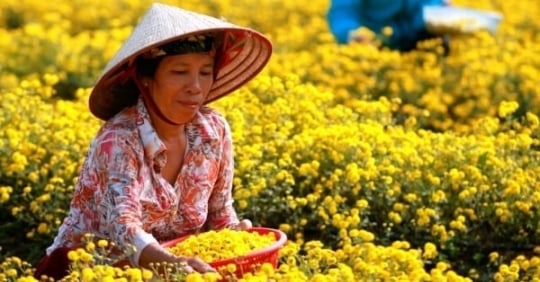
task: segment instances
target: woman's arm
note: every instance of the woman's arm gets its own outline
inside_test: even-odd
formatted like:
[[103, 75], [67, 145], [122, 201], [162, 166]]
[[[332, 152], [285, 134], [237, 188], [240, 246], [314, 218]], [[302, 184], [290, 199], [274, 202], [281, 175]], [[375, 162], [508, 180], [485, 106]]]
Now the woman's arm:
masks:
[[172, 254], [159, 244], [153, 235], [142, 229], [142, 210], [140, 198], [145, 176], [140, 176], [141, 158], [135, 149], [137, 145], [131, 143], [131, 139], [118, 132], [110, 132], [101, 139], [96, 152], [99, 157], [94, 162], [96, 169], [102, 176], [105, 182], [102, 186], [104, 190], [103, 196], [97, 207], [103, 220], [100, 232], [109, 235], [113, 241], [119, 242], [122, 247], [135, 246], [135, 252], [130, 258], [132, 265], [145, 267], [150, 269], [152, 264], [165, 262], [170, 263], [182, 263], [185, 271], [190, 272], [196, 271], [201, 272], [215, 271], [212, 267], [199, 259], [177, 256]]
[[362, 22], [359, 11], [362, 5], [362, 0], [331, 0], [330, 6], [327, 15], [327, 19], [329, 26], [331, 32], [332, 32], [338, 43], [343, 44], [348, 43], [350, 38], [349, 39], [350, 32], [355, 30], [362, 26]]
[[[183, 269], [186, 273], [197, 272], [215, 272], [215, 269], [200, 259], [196, 257], [190, 257], [176, 256], [172, 254], [163, 247], [156, 243], [152, 243], [144, 248], [141, 253], [139, 261], [139, 266], [149, 269], [152, 269], [152, 266], [156, 267], [156, 262], [177, 263], [182, 264]], [[163, 270], [160, 267], [159, 270]]]
[[134, 142], [135, 138], [127, 131], [114, 129], [102, 134], [96, 141], [97, 146], [92, 155], [92, 170], [96, 175], [89, 177], [100, 182], [95, 184], [99, 187], [100, 193], [97, 197], [95, 208], [99, 217], [99, 232], [118, 244], [122, 248], [135, 247], [135, 252], [131, 257], [131, 262], [136, 265], [142, 250], [145, 246], [157, 242], [153, 235], [142, 229], [142, 209], [140, 201], [140, 195], [144, 184], [140, 172], [142, 163], [137, 151], [138, 146]]

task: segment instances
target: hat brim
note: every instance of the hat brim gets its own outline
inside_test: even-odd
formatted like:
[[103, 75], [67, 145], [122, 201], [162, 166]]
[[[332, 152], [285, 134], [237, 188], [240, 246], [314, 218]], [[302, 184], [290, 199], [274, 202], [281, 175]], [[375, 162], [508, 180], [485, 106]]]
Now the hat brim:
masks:
[[97, 117], [103, 120], [107, 120], [132, 103], [138, 92], [133, 87], [132, 74], [134, 61], [140, 55], [157, 46], [189, 36], [199, 34], [215, 33], [220, 35], [223, 41], [217, 50], [216, 74], [213, 85], [207, 97], [206, 103], [216, 100], [236, 90], [257, 75], [269, 61], [272, 51], [272, 45], [268, 38], [256, 31], [248, 28], [238, 26], [222, 20], [163, 4], [155, 3], [143, 17], [132, 33], [106, 67], [97, 81], [90, 95], [89, 102], [90, 111]]

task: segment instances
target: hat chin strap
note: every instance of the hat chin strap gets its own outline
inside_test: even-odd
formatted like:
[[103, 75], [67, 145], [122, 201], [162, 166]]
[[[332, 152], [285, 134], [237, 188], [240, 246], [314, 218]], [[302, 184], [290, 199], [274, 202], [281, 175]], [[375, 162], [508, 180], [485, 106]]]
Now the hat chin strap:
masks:
[[134, 79], [141, 93], [143, 100], [148, 107], [159, 116], [159, 118], [168, 123], [172, 125], [176, 125], [177, 126], [182, 125], [185, 123], [180, 123], [173, 121], [164, 115], [162, 111], [159, 108], [145, 87], [140, 83], [138, 79]]

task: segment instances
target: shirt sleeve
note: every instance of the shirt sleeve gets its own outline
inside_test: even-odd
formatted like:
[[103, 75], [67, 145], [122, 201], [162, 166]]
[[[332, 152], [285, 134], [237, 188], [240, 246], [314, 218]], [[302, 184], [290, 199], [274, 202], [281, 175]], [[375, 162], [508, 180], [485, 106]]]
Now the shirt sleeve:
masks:
[[343, 44], [348, 43], [350, 30], [351, 31], [355, 30], [363, 25], [360, 17], [359, 10], [362, 5], [361, 0], [355, 1], [332, 0], [327, 14], [327, 19], [329, 26], [330, 30], [336, 39], [338, 43]]
[[431, 35], [427, 33], [423, 13], [423, 6], [438, 6], [445, 5], [445, 0], [417, 0], [415, 1], [405, 1], [398, 16], [387, 25], [393, 28], [393, 33], [389, 41], [384, 43], [394, 48], [406, 51], [415, 48], [418, 41], [431, 37]]
[[135, 247], [135, 252], [130, 258], [132, 264], [137, 265], [142, 251], [147, 245], [158, 241], [151, 235], [142, 229], [142, 210], [139, 197], [143, 184], [139, 174], [139, 169], [141, 165], [141, 160], [134, 148], [133, 139], [124, 134], [112, 131], [104, 135], [95, 153], [94, 159], [98, 176], [102, 179], [101, 186], [103, 196], [97, 204], [98, 213], [101, 218], [99, 227], [102, 234], [106, 234], [115, 242], [124, 248], [131, 246]]
[[210, 229], [220, 229], [239, 222], [236, 212], [233, 206], [232, 188], [234, 168], [233, 150], [231, 132], [230, 128], [227, 122], [224, 118], [220, 118], [219, 122], [222, 126], [223, 129], [222, 148], [219, 164], [219, 169], [218, 176], [211, 195], [209, 199], [209, 208], [207, 226]]

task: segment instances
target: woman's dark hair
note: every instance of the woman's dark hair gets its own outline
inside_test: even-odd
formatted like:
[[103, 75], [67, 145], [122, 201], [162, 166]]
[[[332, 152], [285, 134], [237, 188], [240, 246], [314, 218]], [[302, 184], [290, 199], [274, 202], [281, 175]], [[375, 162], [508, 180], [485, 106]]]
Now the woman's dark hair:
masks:
[[[153, 78], [157, 68], [163, 57], [173, 55], [204, 52], [211, 52], [215, 47], [215, 35], [209, 34], [204, 34], [202, 35], [195, 35], [175, 41], [170, 42], [152, 49], [149, 54], [140, 56], [136, 59], [135, 64], [138, 77], [148, 77]], [[152, 51], [157, 52], [157, 55], [152, 54]]]
[[[135, 105], [140, 95], [140, 90], [135, 82], [133, 77], [122, 84], [115, 84], [111, 86], [109, 90], [112, 94], [112, 98], [109, 102], [111, 108], [119, 109], [123, 109], [130, 106]], [[144, 77], [148, 77], [153, 78], [159, 64], [164, 57], [148, 58], [139, 57], [135, 60], [136, 76], [140, 78]]]
[[163, 56], [160, 57], [152, 58], [150, 58], [138, 57], [135, 62], [135, 66], [137, 71], [137, 75], [140, 77], [148, 77], [153, 78], [159, 64], [163, 58]]

